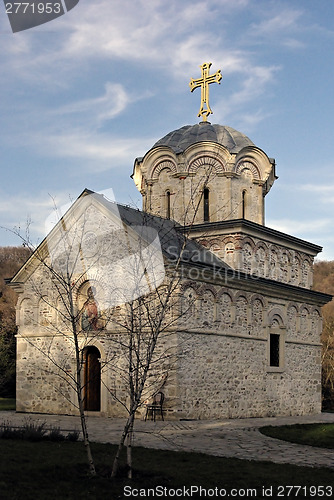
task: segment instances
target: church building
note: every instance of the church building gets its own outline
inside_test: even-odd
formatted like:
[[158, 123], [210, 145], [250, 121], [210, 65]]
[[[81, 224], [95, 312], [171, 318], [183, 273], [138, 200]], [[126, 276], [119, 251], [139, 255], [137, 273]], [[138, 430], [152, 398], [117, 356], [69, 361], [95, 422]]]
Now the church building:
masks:
[[[17, 315], [17, 411], [76, 415], [74, 386], [65, 379], [75, 372], [73, 343], [64, 323], [66, 305], [59, 297], [59, 290], [45, 270], [45, 255], [63, 269], [58, 237], [66, 231], [81, 235], [77, 248], [81, 259], [80, 278], [73, 279], [74, 309], [80, 312], [79, 336], [86, 340], [82, 350], [85, 409], [93, 414], [114, 417], [123, 416], [127, 393], [120, 374], [124, 367], [115, 340], [121, 345], [125, 329], [117, 319], [122, 313], [127, 292], [136, 288], [138, 297], [152, 292], [152, 282], [157, 290], [161, 290], [175, 263], [179, 263], [178, 280], [169, 314], [175, 319], [164, 329], [163, 348], [171, 353], [172, 366], [165, 370], [167, 361], [154, 365], [155, 381], [142, 395], [149, 399], [158, 390], [164, 394], [164, 418], [212, 419], [313, 414], [321, 412], [321, 308], [332, 296], [312, 290], [313, 261], [322, 247], [267, 227], [265, 223], [265, 198], [277, 178], [274, 160], [242, 133], [228, 126], [209, 123], [208, 84], [221, 79], [220, 71], [209, 76], [210, 63], [202, 65], [202, 78], [190, 82], [191, 91], [200, 86], [202, 90], [201, 110], [202, 122], [175, 130], [156, 142], [144, 156], [135, 160], [132, 177], [143, 198], [142, 211], [113, 203], [101, 195], [85, 190], [9, 284], [18, 292]], [[153, 247], [160, 252], [144, 264], [140, 288], [132, 286], [131, 270], [137, 265], [132, 242], [145, 241], [145, 249]], [[83, 270], [83, 253], [93, 264]], [[126, 250], [129, 258], [120, 267], [120, 257]], [[144, 404], [138, 416], [146, 416]]]

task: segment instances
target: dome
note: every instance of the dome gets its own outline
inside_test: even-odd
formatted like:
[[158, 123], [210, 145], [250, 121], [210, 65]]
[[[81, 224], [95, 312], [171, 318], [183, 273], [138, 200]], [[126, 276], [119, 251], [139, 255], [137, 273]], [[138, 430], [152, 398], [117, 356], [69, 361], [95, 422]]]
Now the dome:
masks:
[[203, 122], [195, 125], [188, 125], [171, 132], [155, 143], [152, 149], [161, 146], [168, 146], [176, 153], [182, 153], [190, 146], [196, 143], [207, 141], [218, 143], [227, 148], [230, 153], [237, 153], [246, 146], [254, 146], [254, 144], [247, 136], [236, 130], [230, 127], [217, 124], [211, 124], [207, 122]]

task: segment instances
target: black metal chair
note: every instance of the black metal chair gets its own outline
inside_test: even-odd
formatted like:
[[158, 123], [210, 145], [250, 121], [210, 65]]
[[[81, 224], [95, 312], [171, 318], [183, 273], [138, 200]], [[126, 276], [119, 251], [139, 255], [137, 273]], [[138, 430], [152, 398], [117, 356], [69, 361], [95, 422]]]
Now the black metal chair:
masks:
[[150, 412], [151, 414], [151, 420], [157, 421], [156, 420], [156, 413], [160, 414], [162, 420], [164, 420], [163, 411], [163, 404], [165, 397], [163, 393], [161, 392], [157, 392], [153, 397], [151, 402], [147, 404], [146, 403], [146, 407], [145, 422]]

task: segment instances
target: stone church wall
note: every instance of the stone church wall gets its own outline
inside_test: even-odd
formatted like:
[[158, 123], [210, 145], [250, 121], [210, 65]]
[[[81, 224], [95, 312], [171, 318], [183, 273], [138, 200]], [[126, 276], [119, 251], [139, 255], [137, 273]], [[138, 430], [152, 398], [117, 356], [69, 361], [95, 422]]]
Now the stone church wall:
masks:
[[285, 283], [310, 289], [313, 282], [313, 257], [303, 252], [292, 249], [277, 243], [272, 243], [257, 238], [239, 234], [226, 235], [203, 238], [199, 239], [200, 243], [213, 252], [225, 262], [233, 268], [257, 276], [274, 280]]
[[[185, 315], [182, 319], [184, 328], [180, 333], [180, 346], [183, 346], [179, 359], [179, 375], [180, 413], [188, 418], [232, 418], [317, 413], [321, 411], [321, 367], [320, 363], [321, 349], [320, 343], [321, 321], [320, 309], [283, 300], [277, 301], [268, 297], [235, 290], [210, 287], [189, 282], [185, 285], [183, 298]], [[280, 336], [280, 367], [271, 367], [269, 359], [269, 339], [271, 332]]]
[[[165, 351], [173, 360], [173, 366], [167, 366], [154, 374], [155, 385], [145, 392], [144, 399], [162, 386], [166, 398], [165, 405], [167, 418], [231, 418], [316, 413], [320, 411], [321, 380], [320, 363], [320, 347], [321, 317], [319, 308], [293, 301], [272, 299], [261, 294], [187, 280], [181, 287], [181, 315], [175, 328], [177, 334], [167, 333], [166, 339], [161, 339], [156, 355], [162, 359]], [[44, 301], [29, 295], [21, 300], [21, 311], [20, 334], [17, 340], [17, 411], [76, 414], [76, 394], [64, 378], [75, 374], [75, 358], [70, 337], [65, 333], [52, 336], [45, 326], [45, 318], [51, 314]], [[101, 413], [109, 416], [120, 417], [125, 416], [122, 408], [108, 392], [107, 388], [121, 400], [126, 401], [127, 393], [124, 381], [120, 375], [125, 359], [121, 347], [122, 333], [117, 333], [117, 326], [122, 309], [117, 306], [105, 330], [87, 343], [97, 346], [101, 354], [102, 380]], [[280, 367], [269, 366], [269, 338], [271, 332], [281, 337], [280, 354]]]

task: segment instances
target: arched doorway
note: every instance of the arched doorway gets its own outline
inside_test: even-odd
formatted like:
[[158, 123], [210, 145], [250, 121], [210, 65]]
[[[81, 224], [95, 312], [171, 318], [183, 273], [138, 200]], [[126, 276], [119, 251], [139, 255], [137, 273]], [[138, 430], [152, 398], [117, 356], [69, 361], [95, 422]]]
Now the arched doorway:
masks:
[[101, 407], [101, 370], [100, 359], [101, 355], [99, 350], [94, 346], [90, 346], [85, 349], [84, 354], [84, 409], [87, 411], [100, 411]]

